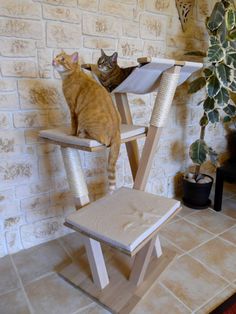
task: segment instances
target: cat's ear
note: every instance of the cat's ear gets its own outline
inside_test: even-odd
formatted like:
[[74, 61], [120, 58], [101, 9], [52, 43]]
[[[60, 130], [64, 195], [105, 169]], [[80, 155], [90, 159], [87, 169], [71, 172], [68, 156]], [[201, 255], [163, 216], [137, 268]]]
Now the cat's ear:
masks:
[[101, 55], [104, 56], [105, 56], [105, 53], [103, 49], [101, 49]]
[[113, 55], [111, 57], [112, 62], [115, 62], [113, 63], [117, 62], [118, 54], [116, 51], [114, 54], [113, 52]]
[[78, 61], [78, 52], [74, 52], [71, 56], [71, 60], [73, 63], [77, 63]]

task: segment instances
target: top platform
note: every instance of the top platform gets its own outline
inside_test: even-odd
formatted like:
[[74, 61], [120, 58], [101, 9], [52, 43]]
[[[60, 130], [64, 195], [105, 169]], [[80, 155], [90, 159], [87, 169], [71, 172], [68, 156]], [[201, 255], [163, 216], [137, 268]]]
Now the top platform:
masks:
[[[161, 74], [170, 68], [174, 66], [181, 66], [181, 70], [178, 85], [180, 85], [190, 77], [192, 73], [202, 68], [203, 64], [198, 62], [178, 61], [173, 59], [157, 58], [144, 57], [136, 59], [139, 64], [123, 82], [111, 92], [113, 93], [123, 93], [144, 94], [152, 92], [158, 91], [159, 81]], [[96, 75], [97, 69], [96, 65], [86, 64], [81, 67], [91, 71]]]
[[180, 202], [172, 199], [129, 188], [122, 188], [109, 195], [104, 197], [91, 204], [87, 205], [78, 211], [71, 214], [66, 218], [66, 224], [75, 227], [76, 230], [86, 234], [88, 236], [96, 239], [116, 248], [120, 249], [130, 255], [142, 242], [154, 232], [176, 212], [180, 207]]

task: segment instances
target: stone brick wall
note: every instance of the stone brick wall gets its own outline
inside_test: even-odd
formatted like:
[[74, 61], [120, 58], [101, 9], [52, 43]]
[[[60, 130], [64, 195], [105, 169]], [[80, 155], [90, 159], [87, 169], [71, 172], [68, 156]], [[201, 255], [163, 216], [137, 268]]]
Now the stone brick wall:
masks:
[[[55, 238], [69, 232], [63, 226], [64, 216], [74, 210], [70, 195], [60, 152], [56, 146], [46, 144], [38, 136], [38, 130], [58, 126], [69, 120], [68, 110], [61, 89], [61, 83], [57, 74], [52, 71], [51, 60], [62, 48], [69, 53], [79, 50], [81, 62], [95, 62], [100, 54], [100, 48], [104, 48], [109, 54], [118, 51], [120, 65], [134, 64], [138, 56], [171, 57], [184, 60], [183, 53], [189, 50], [203, 48], [207, 46], [204, 24], [205, 17], [211, 9], [214, 1], [198, 0], [191, 26], [186, 33], [182, 32], [174, 0], [24, 0], [0, 0], [0, 187], [0, 257]], [[179, 88], [166, 126], [163, 133], [148, 184], [148, 191], [172, 197], [179, 190], [180, 174], [190, 162], [188, 156], [188, 146], [199, 132], [198, 121], [201, 111], [195, 104], [202, 96], [188, 97], [186, 84]], [[89, 188], [91, 198], [96, 199], [106, 192], [106, 157], [104, 153], [94, 154], [82, 153], [81, 157]], [[135, 123], [148, 124], [150, 114], [155, 94], [141, 96], [130, 95], [131, 107]], [[132, 180], [125, 150], [123, 146], [117, 166], [118, 174], [118, 185], [132, 186]], [[222, 151], [224, 147], [223, 129], [212, 127], [208, 134], [216, 149]], [[142, 140], [139, 145], [141, 150], [143, 144]]]

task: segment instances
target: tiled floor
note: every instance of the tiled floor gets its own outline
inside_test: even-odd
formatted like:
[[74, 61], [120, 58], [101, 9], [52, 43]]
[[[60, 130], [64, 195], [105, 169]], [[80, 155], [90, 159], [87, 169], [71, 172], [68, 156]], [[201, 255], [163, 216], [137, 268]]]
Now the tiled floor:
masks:
[[[165, 313], [172, 314], [179, 314], [191, 313], [202, 314], [207, 313], [236, 291], [236, 185], [228, 187], [228, 191], [224, 195], [223, 210], [219, 213], [209, 209], [201, 211], [197, 211], [184, 207], [177, 217], [162, 229], [160, 233], [163, 250], [168, 247], [176, 252], [176, 258], [163, 274], [159, 278], [156, 283], [145, 297], [131, 313], [136, 314], [161, 314]], [[29, 313], [40, 314], [106, 314], [110, 313], [97, 305], [82, 293], [59, 277], [56, 272], [58, 268], [76, 258], [83, 252], [78, 234], [74, 233], [62, 238], [0, 259], [0, 314], [25, 314]]]

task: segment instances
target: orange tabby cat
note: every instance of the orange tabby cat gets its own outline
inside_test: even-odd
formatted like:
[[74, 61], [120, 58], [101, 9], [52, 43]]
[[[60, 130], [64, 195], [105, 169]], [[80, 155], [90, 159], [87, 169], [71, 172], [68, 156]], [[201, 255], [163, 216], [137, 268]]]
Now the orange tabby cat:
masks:
[[105, 88], [98, 84], [97, 82], [81, 71], [78, 61], [78, 53], [76, 52], [71, 55], [70, 56], [63, 52], [53, 59], [53, 66], [59, 73], [62, 79], [62, 86], [64, 95], [70, 110], [71, 118], [72, 134], [85, 138], [91, 138], [96, 140], [107, 146], [110, 146], [110, 150], [108, 160], [108, 170], [109, 190], [112, 191], [115, 189], [115, 166], [119, 154], [120, 144], [120, 117], [118, 112], [114, 106], [110, 95]]

